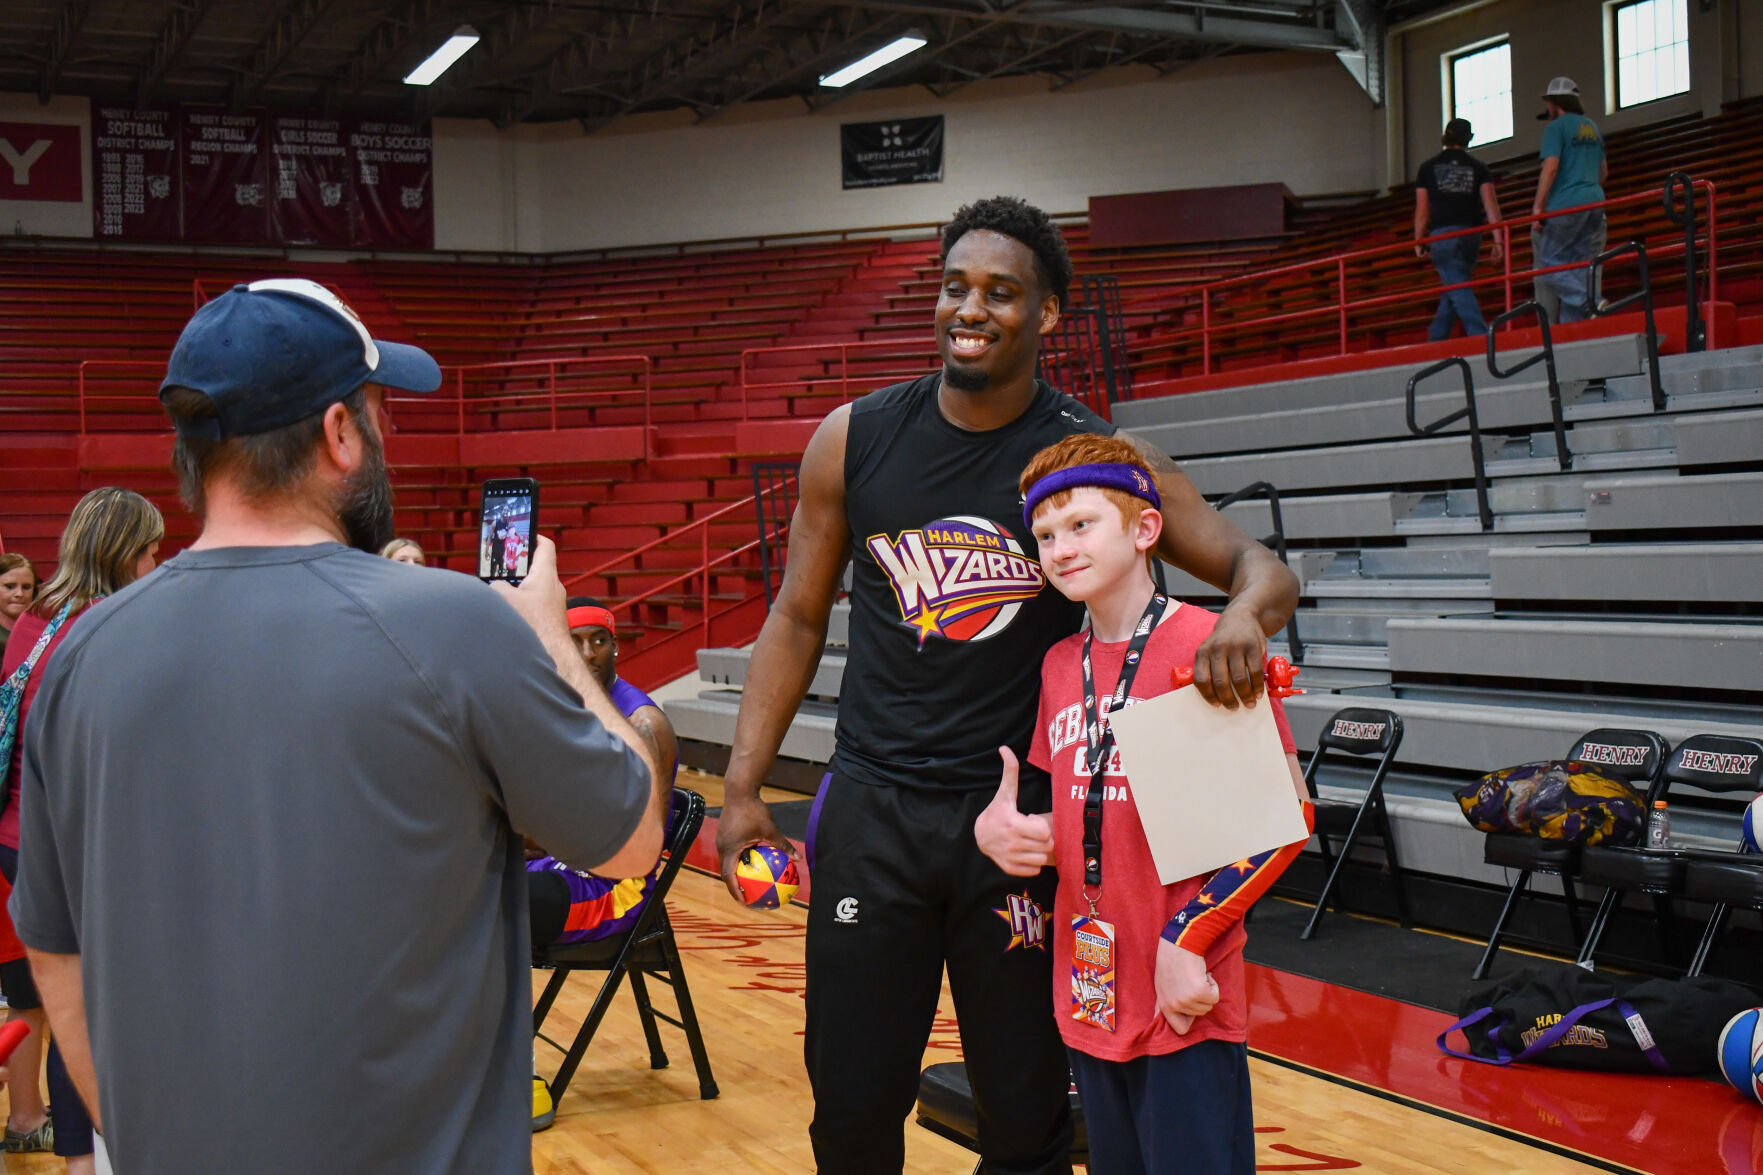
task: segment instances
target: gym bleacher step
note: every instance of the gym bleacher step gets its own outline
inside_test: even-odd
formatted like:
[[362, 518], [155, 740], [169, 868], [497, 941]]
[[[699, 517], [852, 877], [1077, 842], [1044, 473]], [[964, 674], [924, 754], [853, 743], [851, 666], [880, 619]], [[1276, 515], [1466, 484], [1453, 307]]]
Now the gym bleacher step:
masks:
[[1754, 691], [1763, 680], [1763, 621], [1727, 617], [1713, 622], [1655, 616], [1582, 618], [1549, 614], [1497, 614], [1483, 617], [1393, 618], [1387, 628], [1392, 671], [1555, 680], [1569, 674], [1574, 681], [1620, 682], [1641, 685]]
[[[739, 691], [706, 690], [697, 697], [665, 701], [662, 706], [680, 738], [726, 746], [732, 745], [740, 698]], [[786, 732], [779, 750], [780, 756], [814, 763], [826, 763], [832, 755], [837, 706], [808, 700], [804, 703]]]
[[1763, 542], [1736, 541], [1713, 543], [1611, 544], [1540, 548], [1503, 548], [1490, 551], [1490, 577], [1494, 596], [1501, 599], [1598, 599], [1602, 600], [1763, 602]]
[[[706, 683], [739, 687], [743, 686], [751, 657], [751, 648], [716, 648], [698, 650], [697, 657], [699, 675]], [[827, 650], [823, 654], [807, 692], [812, 697], [837, 698], [846, 662], [845, 653]]]
[[1317, 598], [1327, 597], [1357, 599], [1399, 598], [1421, 600], [1448, 600], [1456, 598], [1491, 598], [1492, 594], [1488, 578], [1371, 578], [1357, 579], [1342, 577], [1337, 580], [1325, 577], [1306, 582], [1302, 591], [1305, 596]]
[[1310, 693], [1285, 700], [1285, 709], [1299, 745], [1313, 745], [1327, 718], [1339, 709], [1355, 705], [1389, 709], [1403, 716], [1405, 728], [1401, 762], [1461, 771], [1489, 771], [1498, 767], [1561, 757], [1580, 735], [1598, 726], [1623, 726], [1654, 730], [1675, 745], [1693, 733], [1746, 734], [1754, 737], [1763, 720], [1763, 709], [1663, 703], [1642, 699], [1552, 695], [1443, 686], [1378, 685], [1354, 688], [1337, 695]]

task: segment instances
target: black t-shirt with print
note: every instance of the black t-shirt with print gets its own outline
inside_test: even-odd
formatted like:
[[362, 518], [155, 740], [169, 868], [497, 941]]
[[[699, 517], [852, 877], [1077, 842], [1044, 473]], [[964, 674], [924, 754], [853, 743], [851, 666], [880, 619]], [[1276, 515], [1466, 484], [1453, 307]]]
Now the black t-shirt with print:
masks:
[[1430, 232], [1447, 227], [1467, 227], [1484, 224], [1486, 217], [1480, 197], [1481, 185], [1493, 182], [1493, 175], [1486, 165], [1461, 148], [1448, 148], [1421, 165], [1416, 184], [1429, 192]]

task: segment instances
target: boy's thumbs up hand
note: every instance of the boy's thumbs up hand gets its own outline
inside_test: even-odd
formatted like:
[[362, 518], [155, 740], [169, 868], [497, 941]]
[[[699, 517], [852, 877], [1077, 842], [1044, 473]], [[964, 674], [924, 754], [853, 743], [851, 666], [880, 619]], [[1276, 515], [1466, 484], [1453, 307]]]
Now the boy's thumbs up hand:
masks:
[[1054, 841], [1049, 815], [1025, 815], [1018, 810], [1019, 763], [1009, 747], [999, 747], [1003, 763], [1000, 786], [993, 800], [977, 819], [975, 827], [976, 842], [982, 851], [1008, 875], [1025, 877], [1034, 876], [1044, 867], [1053, 863]]

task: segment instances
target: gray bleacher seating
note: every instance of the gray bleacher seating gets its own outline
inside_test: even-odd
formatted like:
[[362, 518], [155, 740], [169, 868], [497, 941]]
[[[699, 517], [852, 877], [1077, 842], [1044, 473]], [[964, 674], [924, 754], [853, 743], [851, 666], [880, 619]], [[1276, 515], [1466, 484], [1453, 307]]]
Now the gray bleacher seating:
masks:
[[[1450, 791], [1481, 771], [1552, 757], [1591, 727], [1628, 726], [1656, 731], [1673, 744], [1697, 732], [1749, 738], [1763, 734], [1763, 476], [1763, 346], [1667, 357], [1660, 363], [1667, 408], [1653, 412], [1643, 338], [1622, 336], [1563, 344], [1558, 355], [1571, 469], [1560, 470], [1538, 367], [1506, 381], [1477, 377], [1494, 527], [1483, 532], [1470, 482], [1467, 435], [1407, 436], [1402, 396], [1413, 365], [1117, 404], [1114, 418], [1174, 452], [1205, 493], [1215, 496], [1260, 479], [1279, 485], [1289, 560], [1303, 584], [1300, 612], [1306, 694], [1285, 702], [1299, 745], [1313, 745], [1326, 716], [1346, 706], [1376, 706], [1400, 715], [1408, 731], [1384, 789], [1401, 860], [1408, 870], [1506, 887], [1511, 878], [1482, 860], [1482, 837], [1464, 821]], [[666, 705], [683, 738], [725, 742], [731, 737], [746, 654], [712, 649], [703, 655], [703, 696]], [[842, 607], [829, 628], [829, 656], [785, 744], [784, 755], [822, 763], [831, 752], [845, 631]], [[1716, 803], [1691, 791], [1674, 817], [1674, 835], [1690, 847], [1727, 847]], [[1357, 802], [1370, 775], [1344, 763], [1326, 766], [1317, 781], [1322, 795]], [[1257, 538], [1271, 533], [1271, 509], [1259, 499], [1230, 506], [1228, 516]], [[1177, 597], [1216, 607], [1224, 593], [1168, 568], [1168, 587]], [[1423, 421], [1452, 403], [1442, 392], [1418, 414]], [[1269, 653], [1287, 652], [1283, 634], [1269, 640]]]

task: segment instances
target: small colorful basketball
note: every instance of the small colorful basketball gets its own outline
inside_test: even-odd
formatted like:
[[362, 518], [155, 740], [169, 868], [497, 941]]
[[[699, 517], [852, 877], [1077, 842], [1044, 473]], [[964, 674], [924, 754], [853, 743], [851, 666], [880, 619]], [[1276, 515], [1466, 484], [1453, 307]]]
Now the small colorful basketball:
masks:
[[762, 909], [776, 909], [793, 898], [800, 884], [800, 879], [796, 864], [788, 855], [768, 844], [759, 844], [745, 850], [737, 862], [735, 872], [745, 903], [750, 907]]
[[1754, 1008], [1739, 1013], [1730, 1020], [1721, 1033], [1717, 1047], [1717, 1062], [1723, 1077], [1740, 1092], [1756, 1101], [1763, 1102], [1763, 1008]]
[[1754, 853], [1763, 852], [1763, 794], [1760, 794], [1750, 802], [1743, 816], [1742, 831], [1743, 850]]

